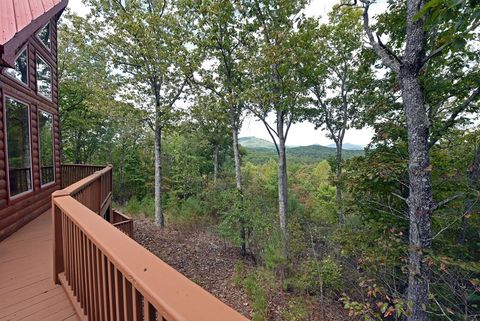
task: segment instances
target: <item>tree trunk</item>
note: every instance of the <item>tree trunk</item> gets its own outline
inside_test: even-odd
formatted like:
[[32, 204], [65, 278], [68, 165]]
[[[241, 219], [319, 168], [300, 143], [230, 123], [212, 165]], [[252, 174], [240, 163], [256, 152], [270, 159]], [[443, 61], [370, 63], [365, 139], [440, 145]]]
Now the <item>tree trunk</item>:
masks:
[[409, 158], [409, 181], [410, 191], [408, 199], [410, 228], [409, 237], [409, 270], [408, 301], [412, 303], [412, 312], [409, 321], [428, 321], [428, 316], [426, 310], [428, 303], [429, 281], [429, 268], [424, 256], [431, 246], [431, 219], [433, 208], [432, 186], [428, 142], [428, 124], [423, 103], [423, 95], [418, 78], [403, 74], [401, 78], [402, 86], [402, 94], [407, 121]]
[[157, 119], [155, 126], [155, 185], [155, 221], [156, 225], [163, 227], [164, 225], [164, 218], [162, 209], [161, 180], [161, 126], [157, 123], [159, 122]]
[[277, 121], [278, 143], [278, 190], [279, 212], [279, 217], [280, 227], [282, 246], [282, 253], [286, 259], [288, 256], [287, 223], [288, 196], [287, 173], [287, 168], [286, 151], [284, 131], [284, 123], [283, 114], [280, 110], [277, 113]]
[[230, 111], [231, 125], [232, 130], [233, 146], [235, 169], [236, 187], [238, 191], [242, 191], [241, 168], [241, 164], [239, 148], [238, 139], [238, 120], [236, 119], [235, 112], [235, 107], [232, 107]]
[[465, 245], [466, 238], [466, 234], [468, 227], [468, 222], [467, 215], [473, 212], [473, 208], [476, 200], [476, 192], [473, 196], [470, 191], [477, 191], [480, 178], [480, 148], [477, 148], [475, 158], [473, 163], [469, 166], [468, 171], [468, 190], [464, 206], [464, 212], [462, 216], [462, 228], [460, 234], [460, 243]]
[[213, 158], [214, 172], [214, 176], [213, 178], [215, 184], [217, 181], [218, 176], [219, 160], [219, 147], [217, 143], [214, 148]]
[[344, 224], [343, 201], [342, 191], [342, 187], [340, 182], [342, 171], [342, 142], [340, 141], [336, 143], [336, 197], [338, 213], [338, 222], [339, 226], [343, 226]]
[[[239, 194], [242, 208], [243, 210], [243, 193], [241, 175], [241, 164], [239, 146], [238, 141], [239, 121], [236, 115], [236, 109], [234, 105], [230, 109], [230, 117], [232, 132], [235, 169], [236, 187]], [[246, 255], [246, 231], [245, 220], [242, 215], [240, 219], [240, 229], [241, 251], [241, 255], [244, 256]]]
[[424, 94], [419, 78], [419, 73], [422, 67], [425, 56], [425, 43], [426, 35], [423, 26], [423, 18], [417, 18], [416, 16], [424, 4], [424, 0], [409, 0], [407, 4], [407, 33], [404, 60], [399, 69], [399, 79], [402, 91], [403, 105], [407, 123], [409, 160], [409, 196], [407, 200], [409, 211], [409, 277], [407, 299], [411, 305], [411, 314], [406, 320], [411, 321], [428, 321], [427, 309], [428, 305], [429, 282], [430, 274], [426, 254], [431, 247], [432, 238], [431, 231], [431, 222], [434, 205], [432, 191], [431, 166], [429, 156], [429, 125], [424, 103]]

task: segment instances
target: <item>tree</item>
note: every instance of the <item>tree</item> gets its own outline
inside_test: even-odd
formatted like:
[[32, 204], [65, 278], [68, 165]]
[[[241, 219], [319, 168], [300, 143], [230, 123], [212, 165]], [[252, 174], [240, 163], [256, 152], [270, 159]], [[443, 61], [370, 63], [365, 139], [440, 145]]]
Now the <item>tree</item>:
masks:
[[368, 58], [369, 54], [363, 47], [361, 16], [361, 10], [336, 6], [329, 14], [329, 23], [317, 27], [317, 22], [313, 19], [302, 27], [314, 29], [303, 34], [308, 37], [315, 40], [310, 42], [310, 50], [305, 52], [306, 57], [302, 60], [304, 64], [302, 70], [304, 76], [311, 95], [312, 108], [308, 112], [308, 118], [316, 127], [326, 131], [327, 137], [335, 141], [336, 151], [335, 165], [336, 185], [336, 194], [338, 217], [338, 223], [341, 227], [344, 223], [344, 216], [341, 178], [342, 174], [343, 150], [343, 143], [346, 131], [358, 124], [361, 117], [364, 101], [373, 81], [373, 77]]
[[211, 149], [213, 164], [213, 180], [216, 184], [218, 176], [220, 163], [220, 151], [230, 142], [228, 138], [229, 124], [228, 113], [223, 110], [225, 108], [222, 103], [216, 96], [201, 96], [196, 99], [195, 103], [191, 108], [190, 114], [191, 114], [193, 124], [197, 129], [198, 136], [208, 142]]
[[110, 117], [112, 109], [120, 103], [114, 99], [118, 86], [118, 79], [111, 72], [108, 67], [108, 59], [99, 51], [97, 46], [91, 42], [91, 39], [85, 37], [85, 19], [68, 13], [63, 19], [68, 22], [61, 25], [59, 35], [59, 93], [60, 117], [62, 125], [62, 143], [63, 147], [62, 160], [79, 164], [96, 161], [97, 150], [103, 149], [112, 138], [113, 134], [111, 127], [112, 122]]
[[[212, 0], [198, 2], [196, 1], [192, 4], [199, 16], [198, 29], [199, 34], [197, 44], [200, 50], [204, 52], [206, 67], [202, 68], [199, 72], [201, 78], [198, 82], [201, 87], [209, 89], [221, 104], [217, 104], [220, 112], [225, 112], [222, 106], [226, 106], [229, 119], [232, 139], [232, 148], [235, 167], [235, 178], [236, 188], [241, 201], [243, 194], [240, 153], [238, 139], [242, 123], [242, 115], [244, 108], [243, 94], [244, 86], [242, 79], [244, 71], [240, 68], [245, 59], [245, 39], [248, 35], [245, 30], [245, 21], [240, 5], [231, 0]], [[246, 254], [246, 230], [245, 223], [241, 222], [242, 255]]]
[[[256, 33], [249, 43], [249, 57], [246, 66], [249, 76], [249, 83], [247, 93], [249, 111], [262, 121], [275, 145], [278, 157], [278, 201], [279, 221], [283, 255], [288, 258], [287, 226], [288, 194], [286, 143], [291, 125], [300, 119], [305, 89], [303, 88], [298, 70], [300, 62], [296, 53], [298, 47], [305, 46], [301, 37], [296, 37], [295, 26], [302, 18], [302, 10], [306, 2], [302, 1], [280, 0], [274, 1], [246, 0], [243, 4], [250, 21], [249, 29]], [[270, 113], [274, 114], [275, 120], [275, 125], [271, 125], [268, 120]]]
[[[397, 35], [396, 42], [404, 45], [393, 49], [383, 43], [380, 36], [375, 37], [369, 21], [369, 8], [374, 1], [360, 0], [363, 10], [363, 25], [370, 44], [382, 63], [393, 72], [400, 86], [402, 102], [407, 126], [409, 165], [409, 194], [406, 200], [409, 214], [409, 275], [407, 299], [411, 307], [408, 321], [428, 321], [427, 307], [429, 300], [429, 269], [426, 256], [432, 245], [432, 215], [441, 203], [435, 203], [433, 197], [431, 168], [429, 150], [436, 140], [430, 141], [429, 115], [425, 103], [425, 92], [422, 82], [422, 76], [431, 60], [438, 55], [447, 53], [457, 41], [458, 37], [469, 35], [478, 23], [474, 2], [460, 2], [448, 5], [442, 1], [407, 0], [392, 8], [400, 8], [404, 19]], [[470, 104], [480, 93], [477, 88], [459, 105], [459, 109], [452, 113], [453, 118], [449, 126], [454, 124], [458, 114], [466, 110]]]
[[162, 165], [161, 161], [162, 147], [162, 131], [167, 126], [174, 116], [174, 107], [184, 92], [188, 78], [192, 72], [188, 60], [189, 55], [188, 45], [191, 34], [185, 26], [186, 22], [185, 16], [180, 15], [174, 3], [151, 1], [127, 1], [125, 5], [122, 1], [90, 0], [89, 4], [94, 8], [90, 18], [93, 22], [91, 31], [105, 47], [108, 51], [111, 62], [116, 68], [120, 69], [125, 79], [130, 86], [126, 85], [130, 99], [136, 99], [137, 104], [150, 111], [149, 124], [155, 136], [155, 222], [160, 226], [164, 226], [164, 218], [162, 210]]

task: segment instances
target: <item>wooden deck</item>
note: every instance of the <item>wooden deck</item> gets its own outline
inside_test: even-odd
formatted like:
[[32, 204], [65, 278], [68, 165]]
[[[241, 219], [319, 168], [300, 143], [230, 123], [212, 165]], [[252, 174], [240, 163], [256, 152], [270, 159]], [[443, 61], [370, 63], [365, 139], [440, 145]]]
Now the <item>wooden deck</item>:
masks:
[[51, 213], [48, 211], [0, 243], [0, 320], [30, 320], [34, 321], [45, 320], [79, 320], [62, 286], [54, 284], [52, 270], [52, 236]]

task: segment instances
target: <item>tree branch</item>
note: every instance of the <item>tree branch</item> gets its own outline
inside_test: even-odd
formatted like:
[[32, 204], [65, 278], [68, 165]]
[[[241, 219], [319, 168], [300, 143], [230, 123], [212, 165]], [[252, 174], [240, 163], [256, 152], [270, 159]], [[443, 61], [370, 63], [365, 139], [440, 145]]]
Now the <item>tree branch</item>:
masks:
[[376, 53], [382, 61], [384, 65], [388, 67], [392, 70], [398, 74], [400, 70], [400, 65], [402, 64], [401, 60], [397, 57], [392, 57], [390, 54], [391, 50], [387, 50], [382, 47], [375, 39], [373, 32], [369, 24], [369, 17], [368, 10], [371, 3], [367, 0], [361, 0], [364, 3], [363, 22], [364, 29], [368, 37], [370, 44], [373, 48]]
[[467, 109], [472, 102], [474, 102], [476, 98], [480, 96], [480, 87], [475, 89], [467, 99], [461, 104], [456, 107], [452, 112], [449, 118], [446, 120], [441, 128], [433, 133], [432, 132], [432, 137], [429, 143], [429, 149], [441, 138], [442, 134], [455, 124], [455, 120], [457, 119], [458, 115]]

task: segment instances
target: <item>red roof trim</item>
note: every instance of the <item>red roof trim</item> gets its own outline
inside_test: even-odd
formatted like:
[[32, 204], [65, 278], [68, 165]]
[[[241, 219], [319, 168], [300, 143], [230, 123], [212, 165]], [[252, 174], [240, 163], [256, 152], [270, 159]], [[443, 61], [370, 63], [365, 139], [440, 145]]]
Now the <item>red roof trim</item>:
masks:
[[[11, 67], [14, 65], [15, 57], [18, 50], [28, 39], [30, 36], [34, 35], [36, 31], [44, 25], [52, 18], [56, 16], [58, 18], [67, 5], [69, 0], [49, 0], [48, 6], [46, 3], [48, 0], [33, 0], [28, 1], [10, 0], [0, 0], [0, 20], [4, 20], [4, 25], [0, 24], [0, 65]], [[44, 7], [51, 8], [31, 21], [32, 15], [36, 15], [44, 11]], [[12, 28], [15, 28], [16, 33], [11, 37], [5, 35], [12, 33]], [[16, 8], [22, 8], [23, 15], [22, 17]], [[25, 11], [28, 7], [29, 10]]]

